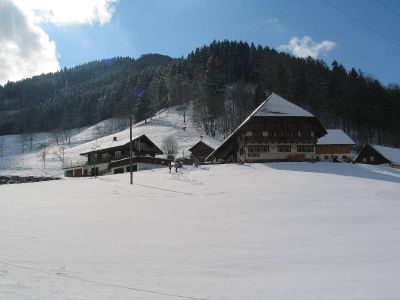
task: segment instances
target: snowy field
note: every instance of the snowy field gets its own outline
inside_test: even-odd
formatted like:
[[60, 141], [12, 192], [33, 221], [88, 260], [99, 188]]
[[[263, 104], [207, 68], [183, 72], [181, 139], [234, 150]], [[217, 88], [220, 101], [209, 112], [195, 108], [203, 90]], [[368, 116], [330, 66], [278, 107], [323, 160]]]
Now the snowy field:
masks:
[[355, 299], [399, 299], [400, 293], [400, 171], [388, 168], [346, 164], [316, 163], [273, 163], [242, 165], [219, 165], [197, 168], [186, 168], [170, 175], [166, 169], [138, 172], [134, 174], [134, 185], [130, 187], [128, 174], [91, 178], [64, 179], [54, 182], [0, 186], [0, 299], [294, 299]]

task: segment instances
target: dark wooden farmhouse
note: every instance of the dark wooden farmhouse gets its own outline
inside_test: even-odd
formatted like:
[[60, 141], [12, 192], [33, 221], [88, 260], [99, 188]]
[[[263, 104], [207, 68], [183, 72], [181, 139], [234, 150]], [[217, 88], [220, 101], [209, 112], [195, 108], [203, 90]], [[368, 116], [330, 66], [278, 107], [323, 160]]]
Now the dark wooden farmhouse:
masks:
[[353, 161], [354, 158], [352, 153], [352, 149], [355, 144], [353, 140], [341, 129], [328, 129], [326, 135], [318, 139], [316, 146], [316, 150], [317, 160], [322, 161], [341, 161], [348, 162]]
[[273, 92], [258, 108], [254, 110], [246, 120], [215, 150], [207, 157], [207, 161], [218, 161], [233, 162], [238, 161], [249, 162], [272, 161], [299, 161], [312, 160], [316, 158], [315, 144], [319, 138], [327, 133], [325, 129], [314, 115], [307, 111], [275, 94]]
[[394, 167], [399, 168], [400, 166], [400, 149], [385, 146], [377, 145], [366, 144], [361, 151], [357, 157], [355, 161], [356, 163], [371, 164], [375, 165], [382, 164], [387, 164]]
[[204, 162], [207, 156], [209, 156], [214, 150], [215, 149], [211, 147], [205, 143], [201, 140], [190, 148], [188, 151], [191, 152], [190, 158], [193, 159], [194, 159], [199, 162]]
[[[79, 154], [87, 157], [87, 161], [85, 164], [78, 166], [73, 166], [64, 168], [65, 172], [65, 176], [70, 177], [90, 176], [106, 174], [116, 174], [130, 171], [130, 161], [129, 157], [130, 141], [126, 139], [119, 141], [114, 137], [112, 141], [108, 141], [98, 146], [94, 146], [93, 150]], [[164, 153], [145, 135], [141, 135], [132, 139], [133, 154], [133, 171], [138, 171], [148, 169], [152, 169], [166, 166], [170, 163], [168, 159], [157, 158], [156, 155], [160, 155]]]

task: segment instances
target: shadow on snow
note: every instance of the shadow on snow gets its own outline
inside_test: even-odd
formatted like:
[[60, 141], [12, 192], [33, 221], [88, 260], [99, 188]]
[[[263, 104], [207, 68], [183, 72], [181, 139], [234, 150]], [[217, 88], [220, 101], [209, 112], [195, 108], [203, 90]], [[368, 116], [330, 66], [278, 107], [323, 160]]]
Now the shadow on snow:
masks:
[[278, 170], [292, 171], [305, 172], [329, 174], [343, 176], [355, 177], [375, 180], [390, 181], [388, 182], [400, 183], [400, 170], [384, 166], [378, 166], [359, 164], [335, 163], [309, 163], [305, 162], [303, 163], [266, 163], [261, 165]]

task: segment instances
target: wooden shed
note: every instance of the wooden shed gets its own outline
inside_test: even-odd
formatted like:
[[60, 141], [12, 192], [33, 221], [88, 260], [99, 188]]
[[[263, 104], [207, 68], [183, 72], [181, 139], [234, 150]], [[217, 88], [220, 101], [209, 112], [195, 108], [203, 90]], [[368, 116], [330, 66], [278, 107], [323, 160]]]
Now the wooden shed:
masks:
[[317, 159], [320, 161], [353, 161], [352, 149], [355, 144], [353, 140], [341, 129], [327, 129], [327, 134], [317, 140], [316, 149]]
[[366, 144], [361, 151], [355, 161], [356, 163], [360, 163], [376, 165], [383, 164], [388, 164], [394, 167], [400, 167], [400, 149], [386, 146]]
[[191, 154], [190, 157], [200, 162], [204, 162], [207, 156], [211, 154], [214, 150], [215, 149], [211, 147], [205, 143], [201, 140], [189, 149], [188, 151], [192, 153]]

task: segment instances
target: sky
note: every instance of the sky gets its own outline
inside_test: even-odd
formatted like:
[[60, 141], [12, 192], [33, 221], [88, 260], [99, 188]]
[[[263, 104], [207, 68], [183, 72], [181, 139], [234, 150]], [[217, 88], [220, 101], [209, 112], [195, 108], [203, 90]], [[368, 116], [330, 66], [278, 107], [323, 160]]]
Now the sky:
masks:
[[214, 40], [240, 40], [271, 47], [301, 57], [311, 56], [323, 60], [329, 65], [336, 60], [348, 69], [353, 67], [380, 80], [384, 84], [395, 83], [400, 84], [400, 0], [306, 0], [302, 1], [276, 0], [59, 0], [0, 0], [0, 84], [72, 66], [94, 60], [119, 56], [128, 56], [137, 58], [146, 53], [157, 53], [178, 57], [185, 56], [197, 47], [208, 44]]

